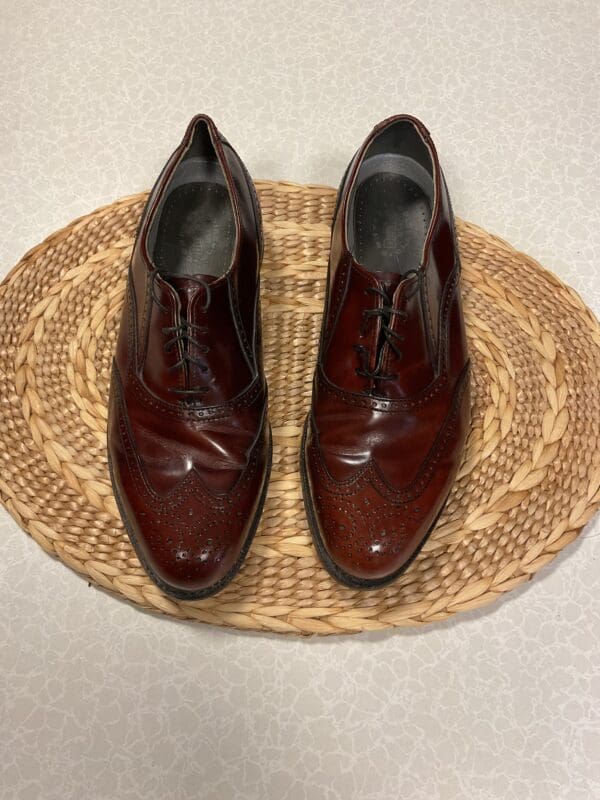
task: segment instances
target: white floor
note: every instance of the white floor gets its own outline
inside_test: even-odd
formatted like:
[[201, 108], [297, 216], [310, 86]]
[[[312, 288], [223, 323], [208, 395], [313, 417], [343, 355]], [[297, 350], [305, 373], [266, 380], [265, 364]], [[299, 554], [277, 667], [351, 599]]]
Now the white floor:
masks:
[[[496, 606], [423, 629], [308, 642], [176, 623], [143, 613], [100, 592], [44, 553], [0, 511], [0, 796], [12, 800], [175, 798], [285, 800], [315, 799], [508, 800], [592, 800], [600, 797], [600, 527], [597, 521], [536, 580]], [[423, 117], [437, 142], [457, 212], [526, 250], [576, 288], [596, 313], [600, 312], [599, 137], [600, 8], [595, 0], [443, 0], [348, 2], [172, 2], [3, 0], [0, 6], [1, 258], [3, 274], [32, 245], [73, 218], [113, 199], [149, 187], [193, 112], [208, 111], [244, 157], [254, 177], [337, 184], [347, 161], [374, 123], [397, 110]]]

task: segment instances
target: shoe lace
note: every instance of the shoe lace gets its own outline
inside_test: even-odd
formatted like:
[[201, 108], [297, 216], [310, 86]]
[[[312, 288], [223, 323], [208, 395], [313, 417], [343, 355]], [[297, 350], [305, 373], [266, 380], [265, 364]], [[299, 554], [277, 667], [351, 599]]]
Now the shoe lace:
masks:
[[[198, 335], [206, 334], [209, 330], [204, 326], [189, 322], [179, 314], [175, 325], [162, 327], [162, 334], [169, 337], [163, 343], [164, 352], [169, 352], [176, 346], [181, 348], [182, 357], [168, 368], [170, 372], [188, 365], [194, 365], [203, 373], [207, 372], [208, 366], [204, 361], [191, 355], [189, 351], [189, 344], [194, 345], [200, 353], [205, 354], [209, 352], [209, 346], [195, 338]], [[178, 395], [189, 396], [205, 393], [209, 390], [208, 386], [198, 385], [185, 388], [169, 387], [168, 391]], [[203, 280], [194, 276], [186, 276], [187, 280], [205, 289], [205, 302], [202, 310], [207, 311], [211, 298], [210, 285]], [[151, 278], [151, 295], [153, 300], [162, 311], [168, 310], [156, 295], [155, 282], [158, 275], [158, 271], [153, 271]]]
[[[380, 287], [369, 287], [364, 292], [380, 296], [383, 302], [378, 308], [362, 310], [363, 317], [360, 329], [360, 337], [366, 335], [366, 327], [370, 320], [381, 318], [381, 333], [385, 341], [397, 359], [401, 359], [403, 354], [397, 344], [403, 342], [405, 337], [390, 326], [394, 316], [406, 321], [408, 314], [404, 311], [393, 307], [391, 298], [386, 290]], [[366, 365], [368, 364], [369, 348], [360, 344], [354, 344], [354, 350], [359, 354], [362, 364], [354, 370], [358, 376], [371, 380], [386, 381], [396, 379], [397, 375], [393, 373], [386, 374], [381, 371], [380, 356], [374, 370], [369, 370]]]

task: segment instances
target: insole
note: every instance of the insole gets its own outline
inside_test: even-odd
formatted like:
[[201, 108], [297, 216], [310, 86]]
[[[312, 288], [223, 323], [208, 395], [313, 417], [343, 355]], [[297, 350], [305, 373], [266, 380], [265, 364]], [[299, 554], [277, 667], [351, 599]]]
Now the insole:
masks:
[[235, 240], [235, 224], [231, 202], [227, 188], [220, 183], [204, 181], [186, 183], [175, 188], [165, 200], [158, 223], [153, 255], [157, 270], [175, 275], [191, 275], [200, 274], [221, 276], [229, 269]]
[[431, 219], [431, 200], [433, 196], [433, 183], [430, 175], [412, 159], [394, 156], [382, 155], [373, 157], [364, 163], [353, 198], [353, 251], [358, 262], [370, 271], [402, 274], [418, 268]]
[[357, 188], [355, 203], [355, 254], [358, 262], [371, 271], [378, 271], [402, 273], [418, 268], [431, 217], [431, 207], [427, 196], [419, 186], [404, 176], [391, 173], [379, 173], [368, 178]]

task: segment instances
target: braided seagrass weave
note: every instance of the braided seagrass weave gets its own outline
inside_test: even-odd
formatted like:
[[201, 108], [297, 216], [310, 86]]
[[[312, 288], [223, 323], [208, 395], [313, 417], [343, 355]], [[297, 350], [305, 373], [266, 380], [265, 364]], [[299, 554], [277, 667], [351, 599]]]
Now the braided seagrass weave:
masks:
[[473, 420], [462, 468], [438, 526], [409, 570], [389, 587], [365, 593], [338, 586], [319, 565], [309, 534], [301, 498], [298, 457], [301, 427], [309, 401], [323, 299], [334, 190], [324, 187], [258, 182], [267, 238], [262, 276], [264, 344], [274, 442], [274, 465], [262, 522], [242, 571], [222, 593], [200, 602], [176, 602], [163, 595], [144, 574], [126, 536], [111, 491], [105, 451], [106, 402], [111, 359], [125, 285], [124, 276], [145, 194], [126, 198], [72, 223], [29, 252], [0, 287], [0, 399], [2, 403], [0, 496], [7, 509], [43, 548], [95, 583], [139, 605], [177, 617], [242, 628], [295, 633], [337, 633], [425, 623], [489, 603], [527, 580], [575, 538], [600, 504], [600, 327], [576, 294], [526, 256], [470, 223], [458, 223], [463, 269], [463, 290], [473, 366]]

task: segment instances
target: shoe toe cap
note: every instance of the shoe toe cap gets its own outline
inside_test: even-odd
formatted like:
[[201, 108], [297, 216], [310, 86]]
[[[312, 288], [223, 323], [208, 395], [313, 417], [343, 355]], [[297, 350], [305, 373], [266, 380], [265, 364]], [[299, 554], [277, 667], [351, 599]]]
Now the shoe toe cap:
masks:
[[203, 507], [192, 499], [166, 518], [153, 514], [148, 510], [128, 518], [128, 528], [137, 553], [150, 575], [165, 592], [179, 597], [203, 596], [218, 591], [222, 582], [240, 559], [250, 533], [251, 521], [233, 509], [226, 510]]
[[337, 568], [358, 582], [383, 583], [394, 576], [408, 563], [418, 550], [429, 530], [432, 513], [411, 504], [389, 505], [371, 498], [349, 496], [341, 500], [337, 498], [335, 504], [325, 504], [317, 508], [318, 531], [327, 554]]
[[198, 480], [190, 480], [187, 485], [166, 498], [134, 491], [127, 491], [119, 479], [119, 473], [113, 467], [113, 483], [122, 517], [131, 541], [143, 567], [155, 583], [166, 593], [180, 599], [199, 599], [219, 591], [240, 565], [257, 523], [261, 502], [261, 484], [257, 481], [249, 481], [240, 486], [239, 491], [223, 496], [212, 496]]
[[138, 549], [138, 554], [142, 550], [146, 567], [155, 581], [166, 593], [179, 597], [206, 596], [218, 590], [223, 580], [234, 566], [240, 554], [242, 537], [233, 544], [225, 546], [206, 537], [200, 526], [195, 535], [182, 538], [177, 540], [170, 536], [166, 538], [163, 547], [148, 546], [146, 541]]

